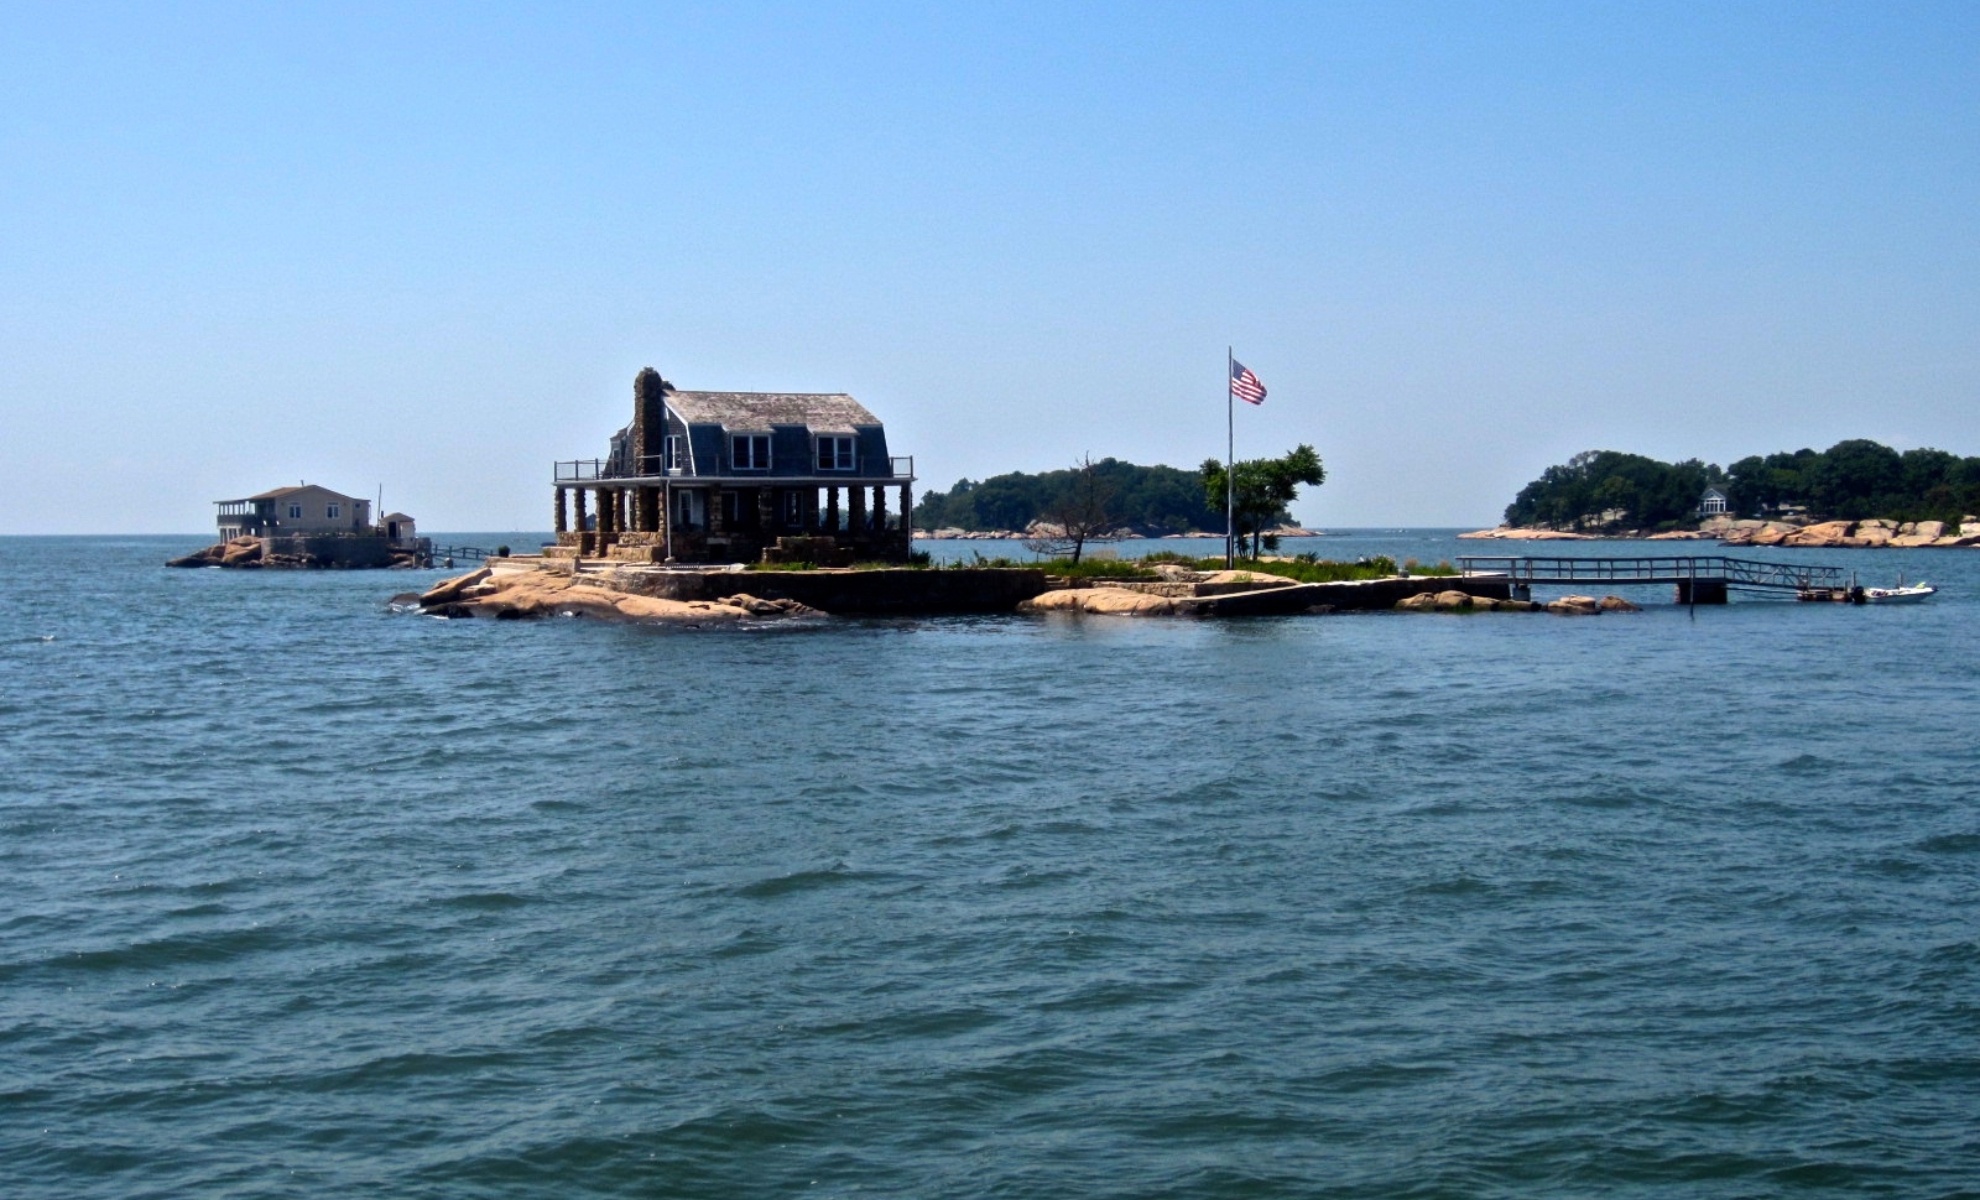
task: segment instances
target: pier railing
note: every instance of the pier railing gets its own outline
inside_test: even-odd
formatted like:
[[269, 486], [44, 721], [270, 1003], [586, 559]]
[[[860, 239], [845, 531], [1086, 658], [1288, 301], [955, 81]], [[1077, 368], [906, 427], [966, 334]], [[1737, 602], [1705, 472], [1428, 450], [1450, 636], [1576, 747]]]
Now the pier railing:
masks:
[[1723, 556], [1551, 557], [1507, 556], [1463, 556], [1457, 560], [1463, 575], [1505, 577], [1516, 584], [1660, 584], [1701, 583], [1722, 584], [1728, 588], [1798, 592], [1848, 586], [1848, 571], [1836, 566], [1736, 559]]

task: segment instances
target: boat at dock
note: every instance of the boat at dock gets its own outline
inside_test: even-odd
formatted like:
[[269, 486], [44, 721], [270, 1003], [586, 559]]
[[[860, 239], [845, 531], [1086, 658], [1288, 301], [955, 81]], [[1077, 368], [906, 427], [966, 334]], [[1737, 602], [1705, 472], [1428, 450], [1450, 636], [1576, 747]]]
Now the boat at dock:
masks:
[[1870, 604], [1919, 603], [1935, 594], [1937, 589], [1923, 582], [1907, 586], [1903, 585], [1893, 588], [1862, 588], [1860, 603]]
[[1801, 590], [1796, 598], [1806, 601], [1828, 601], [1853, 604], [1893, 604], [1921, 602], [1935, 594], [1937, 589], [1926, 583], [1906, 585], [1900, 577], [1898, 586], [1892, 588], [1864, 587], [1856, 585], [1834, 588], [1810, 588]]

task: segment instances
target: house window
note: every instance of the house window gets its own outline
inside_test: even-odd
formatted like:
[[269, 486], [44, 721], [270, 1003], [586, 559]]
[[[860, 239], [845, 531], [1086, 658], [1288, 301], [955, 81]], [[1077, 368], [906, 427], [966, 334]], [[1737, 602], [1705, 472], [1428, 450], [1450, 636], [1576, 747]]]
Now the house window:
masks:
[[333, 503], [326, 505], [326, 519], [333, 520], [339, 519], [341, 508], [340, 504]]
[[670, 471], [680, 469], [682, 465], [681, 440], [680, 435], [667, 435], [663, 442], [663, 469]]
[[732, 437], [732, 467], [738, 471], [767, 470], [771, 467], [770, 437], [766, 435], [737, 435]]
[[290, 519], [301, 520], [303, 512], [301, 504], [292, 504], [288, 506], [288, 515]]
[[833, 471], [850, 471], [854, 469], [854, 438], [842, 436], [820, 436], [817, 440], [817, 468], [820, 472]]

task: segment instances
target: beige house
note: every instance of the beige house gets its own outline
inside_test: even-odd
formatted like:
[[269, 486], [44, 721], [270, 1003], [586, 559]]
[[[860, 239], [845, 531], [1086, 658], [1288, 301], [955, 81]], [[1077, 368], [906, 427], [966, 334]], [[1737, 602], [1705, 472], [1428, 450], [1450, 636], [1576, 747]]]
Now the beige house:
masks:
[[[222, 541], [244, 536], [343, 534], [372, 534], [370, 500], [341, 494], [319, 485], [302, 484], [273, 490], [242, 499], [217, 501], [217, 523]], [[395, 514], [410, 527], [410, 518]]]

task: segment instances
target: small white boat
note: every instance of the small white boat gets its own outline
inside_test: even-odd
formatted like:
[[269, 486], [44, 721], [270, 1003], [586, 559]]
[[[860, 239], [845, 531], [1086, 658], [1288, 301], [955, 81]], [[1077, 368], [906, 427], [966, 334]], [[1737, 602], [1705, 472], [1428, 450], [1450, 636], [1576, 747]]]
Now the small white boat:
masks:
[[1923, 582], [1907, 586], [1903, 585], [1893, 588], [1865, 588], [1861, 590], [1862, 603], [1911, 603], [1920, 602], [1935, 594], [1937, 589]]

